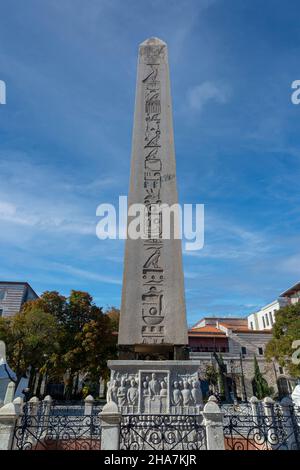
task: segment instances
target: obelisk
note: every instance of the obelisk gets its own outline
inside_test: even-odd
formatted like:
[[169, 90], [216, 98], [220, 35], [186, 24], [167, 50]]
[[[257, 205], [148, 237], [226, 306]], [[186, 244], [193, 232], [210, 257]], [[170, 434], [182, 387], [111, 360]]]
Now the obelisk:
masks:
[[[118, 343], [121, 357], [147, 357], [184, 358], [184, 349], [188, 344], [181, 248], [181, 239], [163, 239], [161, 221], [158, 214], [157, 225], [157, 232], [149, 238], [132, 240], [128, 235], [126, 243], [123, 282], [123, 289]], [[170, 205], [177, 204], [176, 172], [168, 57], [167, 45], [159, 39], [152, 38], [143, 42], [139, 47], [137, 80], [132, 147], [130, 184], [128, 200], [128, 207], [135, 203], [144, 204], [147, 209], [158, 203]], [[128, 216], [128, 226], [131, 220]]]
[[[139, 48], [131, 163], [130, 187], [128, 201], [128, 231], [125, 252], [122, 299], [118, 340], [119, 360], [107, 361], [112, 373], [108, 389], [107, 399], [118, 404], [120, 411], [127, 413], [178, 413], [178, 406], [183, 413], [183, 406], [190, 412], [193, 405], [196, 412], [201, 403], [201, 394], [197, 375], [198, 363], [188, 360], [188, 341], [182, 264], [181, 240], [175, 234], [171, 227], [170, 237], [166, 237], [162, 230], [165, 220], [157, 208], [160, 205], [174, 206], [177, 202], [176, 170], [167, 44], [157, 38], [150, 38], [142, 43]], [[130, 208], [139, 203], [145, 207], [147, 236], [132, 239], [129, 228], [134, 216], [130, 215]]]

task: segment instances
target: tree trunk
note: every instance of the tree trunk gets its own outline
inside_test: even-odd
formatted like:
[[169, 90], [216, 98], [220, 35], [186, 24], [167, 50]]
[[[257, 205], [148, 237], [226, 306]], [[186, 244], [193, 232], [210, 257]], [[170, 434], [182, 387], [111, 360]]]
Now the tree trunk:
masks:
[[38, 381], [35, 395], [40, 398], [40, 391], [42, 383], [44, 376], [43, 374], [39, 373]]
[[28, 387], [30, 390], [31, 395], [34, 395], [34, 387], [36, 375], [36, 370], [32, 367], [31, 366], [29, 378]]

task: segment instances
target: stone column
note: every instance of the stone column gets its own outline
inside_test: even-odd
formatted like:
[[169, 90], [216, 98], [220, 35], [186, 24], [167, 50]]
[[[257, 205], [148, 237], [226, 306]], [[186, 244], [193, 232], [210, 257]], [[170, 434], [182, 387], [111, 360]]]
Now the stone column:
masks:
[[51, 396], [49, 395], [48, 395], [44, 398], [43, 403], [43, 421], [46, 432], [47, 432], [49, 422], [49, 418], [51, 411], [52, 403], [53, 401]]
[[170, 354], [174, 354], [174, 359], [181, 359], [180, 354], [184, 354], [188, 341], [182, 264], [181, 241], [172, 225], [170, 233], [163, 236], [163, 230], [167, 222], [167, 215], [163, 215], [160, 204], [168, 204], [178, 216], [177, 200], [176, 169], [174, 143], [171, 96], [167, 45], [159, 38], [150, 38], [142, 43], [139, 48], [131, 164], [130, 188], [128, 198], [128, 230], [135, 216], [130, 210], [132, 204], [143, 204], [145, 208], [143, 238], [132, 239], [128, 236], [126, 242], [124, 265], [122, 299], [118, 340], [120, 354], [120, 359], [135, 359], [137, 354], [139, 359], [155, 354], [164, 355], [166, 360], [170, 359]]
[[20, 398], [16, 398], [14, 401], [3, 406], [0, 410], [0, 450], [10, 450], [12, 446], [15, 426], [17, 420], [19, 416], [21, 407], [20, 404]]
[[101, 450], [119, 450], [120, 432], [120, 427], [121, 415], [118, 410], [118, 406], [113, 402], [111, 401], [104, 406], [102, 412], [99, 413], [100, 418], [101, 432]]
[[92, 411], [94, 402], [94, 399], [92, 395], [89, 395], [85, 398], [84, 403], [85, 401], [84, 410], [84, 414], [85, 416], [89, 416], [92, 415]]
[[251, 431], [251, 438], [254, 439], [256, 447], [261, 448], [266, 444], [265, 439], [265, 437], [263, 429], [259, 422], [259, 401], [257, 397], [253, 396], [252, 396], [249, 401], [250, 401], [252, 420], [253, 420], [253, 428]]
[[39, 401], [38, 397], [35, 396], [31, 398], [28, 403], [28, 414], [30, 414], [32, 416], [36, 416], [38, 412], [39, 402]]
[[283, 448], [287, 450], [297, 450], [297, 437], [296, 433], [298, 432], [297, 427], [297, 422], [293, 418], [294, 408], [292, 399], [289, 397], [285, 397], [280, 401], [283, 417], [283, 424], [286, 434], [286, 441], [284, 446], [283, 444]]
[[15, 384], [13, 381], [9, 382], [9, 383], [7, 387], [5, 396], [4, 401], [4, 405], [8, 404], [9, 403], [13, 402], [14, 398], [15, 390]]
[[211, 396], [208, 401], [203, 410], [204, 422], [206, 429], [207, 450], [225, 450], [224, 442], [223, 421], [223, 414], [217, 403], [216, 397]]
[[278, 432], [276, 428], [274, 421], [274, 404], [275, 402], [269, 397], [265, 397], [263, 401], [264, 411], [266, 419], [265, 420], [265, 425], [266, 423], [268, 429], [267, 434], [267, 446], [269, 449], [276, 448], [278, 444]]

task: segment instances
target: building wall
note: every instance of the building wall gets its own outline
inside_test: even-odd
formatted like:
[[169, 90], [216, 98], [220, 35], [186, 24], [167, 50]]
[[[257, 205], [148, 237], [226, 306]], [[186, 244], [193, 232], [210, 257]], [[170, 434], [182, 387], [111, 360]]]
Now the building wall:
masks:
[[243, 353], [244, 349], [247, 351], [243, 354], [258, 355], [263, 355], [267, 344], [271, 338], [271, 333], [244, 333], [238, 332], [236, 333], [231, 333], [229, 337], [229, 351], [236, 354]]
[[290, 295], [287, 299], [288, 303], [291, 304], [295, 304], [299, 302], [300, 300], [300, 290]]
[[19, 312], [23, 303], [28, 300], [32, 300], [38, 297], [27, 283], [0, 283], [0, 316], [7, 317], [12, 316]]
[[204, 348], [210, 349], [214, 349], [214, 348], [218, 351], [224, 351], [228, 350], [228, 341], [227, 337], [223, 337], [219, 338], [215, 336], [213, 337], [201, 337], [193, 336], [189, 335], [189, 347], [193, 349], [198, 348], [205, 350], [207, 350]]
[[[253, 355], [248, 355], [242, 356], [242, 363], [239, 355], [229, 353], [222, 354], [224, 364], [227, 366], [227, 378], [232, 378], [236, 382], [237, 388], [237, 393], [239, 397], [245, 399], [243, 396], [244, 392], [242, 389], [242, 370], [243, 372], [247, 397], [248, 401], [254, 393], [253, 392], [252, 381], [254, 377], [254, 359]], [[259, 365], [260, 370], [267, 381], [269, 386], [273, 388], [276, 395], [278, 392], [278, 379], [283, 378], [289, 380], [287, 370], [283, 368], [283, 370], [276, 362], [267, 363], [264, 357], [257, 356], [257, 360]], [[191, 352], [190, 357], [193, 360], [199, 361], [199, 375], [201, 380], [205, 382], [205, 372], [208, 365], [214, 364], [217, 370], [219, 370], [217, 364], [212, 354], [199, 353], [195, 352]]]
[[248, 316], [248, 325], [249, 329], [256, 330], [263, 330], [268, 329], [266, 330], [272, 329], [273, 325], [276, 320], [276, 312], [283, 306], [287, 305], [287, 299], [280, 298], [265, 306], [260, 310]]

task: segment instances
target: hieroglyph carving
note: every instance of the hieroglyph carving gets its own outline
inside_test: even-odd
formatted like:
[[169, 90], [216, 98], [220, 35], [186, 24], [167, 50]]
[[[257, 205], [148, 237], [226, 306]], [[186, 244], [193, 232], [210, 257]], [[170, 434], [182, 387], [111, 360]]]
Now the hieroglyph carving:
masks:
[[161, 201], [161, 181], [163, 166], [161, 156], [162, 149], [161, 140], [161, 96], [160, 63], [164, 58], [164, 46], [146, 46], [144, 50], [143, 59], [145, 63], [145, 74], [142, 80], [144, 93], [145, 124], [144, 143], [144, 203], [147, 209], [145, 225], [147, 233], [143, 243], [145, 255], [144, 263], [142, 269], [142, 315], [143, 323], [141, 332], [144, 344], [164, 343], [165, 332], [163, 308], [164, 285], [165, 275], [161, 262], [163, 246], [162, 233], [162, 214], [157, 210], [157, 206]]

